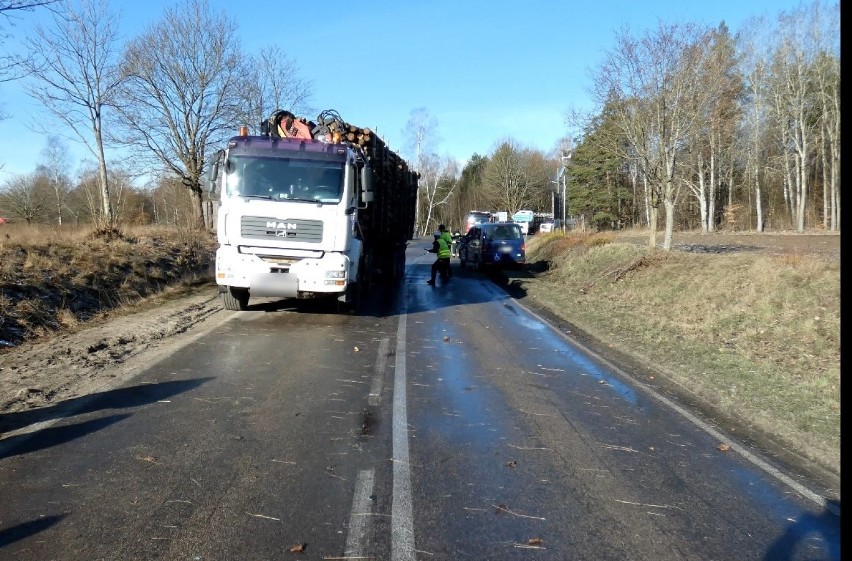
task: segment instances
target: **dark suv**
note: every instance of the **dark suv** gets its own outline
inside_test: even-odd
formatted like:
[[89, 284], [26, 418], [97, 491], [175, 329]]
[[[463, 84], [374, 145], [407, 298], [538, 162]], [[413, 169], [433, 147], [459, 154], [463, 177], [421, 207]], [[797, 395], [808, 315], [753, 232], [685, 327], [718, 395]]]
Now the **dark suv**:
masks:
[[460, 266], [465, 267], [468, 262], [477, 270], [485, 266], [520, 267], [525, 263], [525, 241], [520, 225], [511, 221], [474, 225], [462, 239], [459, 249]]

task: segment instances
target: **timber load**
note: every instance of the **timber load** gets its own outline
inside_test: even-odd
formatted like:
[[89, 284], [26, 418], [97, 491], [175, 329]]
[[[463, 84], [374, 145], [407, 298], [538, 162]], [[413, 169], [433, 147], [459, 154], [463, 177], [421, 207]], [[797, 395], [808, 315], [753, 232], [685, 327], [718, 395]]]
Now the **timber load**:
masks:
[[[320, 113], [315, 123], [310, 123], [314, 139], [329, 142], [340, 142], [358, 146], [366, 156], [373, 173], [373, 185], [374, 201], [359, 216], [359, 223], [365, 243], [378, 246], [385, 250], [375, 251], [374, 255], [388, 255], [405, 250], [407, 242], [413, 238], [419, 174], [409, 169], [407, 162], [395, 152], [389, 149], [384, 141], [370, 129], [355, 126], [343, 120], [336, 111], [327, 110]], [[394, 277], [401, 276], [402, 271], [386, 271], [393, 265], [374, 263], [374, 267], [385, 271]]]
[[[301, 117], [297, 118], [289, 111], [278, 110], [260, 125], [263, 136], [280, 136], [274, 132], [290, 127], [281, 125], [288, 117], [291, 125], [298, 120], [300, 130], [309, 130], [312, 140], [330, 143], [343, 143], [357, 148], [364, 154], [373, 172], [373, 201], [359, 215], [359, 223], [365, 243], [378, 245], [392, 251], [379, 251], [373, 253], [384, 255], [395, 252], [399, 247], [403, 248], [413, 236], [419, 174], [411, 170], [403, 158], [388, 148], [385, 142], [369, 128], [358, 127], [343, 120], [336, 110], [323, 110], [314, 122]], [[394, 273], [401, 274], [401, 270]]]

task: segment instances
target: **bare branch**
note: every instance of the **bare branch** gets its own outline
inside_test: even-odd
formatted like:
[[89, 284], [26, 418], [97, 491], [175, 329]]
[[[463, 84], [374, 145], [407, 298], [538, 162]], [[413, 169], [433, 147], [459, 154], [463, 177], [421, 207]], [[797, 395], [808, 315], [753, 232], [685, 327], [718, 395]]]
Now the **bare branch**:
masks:
[[123, 70], [127, 80], [122, 89], [119, 110], [121, 114], [122, 143], [134, 149], [138, 155], [163, 167], [179, 178], [190, 191], [196, 203], [199, 225], [202, 218], [201, 177], [208, 153], [236, 130], [240, 109], [241, 64], [242, 58], [236, 32], [236, 24], [223, 12], [213, 12], [206, 0], [186, 0], [177, 7], [166, 11], [162, 19], [129, 44], [124, 56]]
[[[113, 221], [109, 192], [109, 181], [104, 150], [104, 112], [114, 101], [115, 92], [120, 83], [115, 51], [118, 38], [118, 17], [109, 12], [107, 0], [83, 0], [74, 6], [67, 0], [60, 2], [61, 12], [55, 12], [50, 26], [37, 26], [34, 36], [26, 41], [32, 58], [22, 62], [34, 79], [27, 86], [28, 92], [44, 106], [54, 119], [39, 127], [47, 134], [67, 135], [69, 131], [88, 148], [99, 163], [103, 226], [111, 226]], [[57, 121], [68, 129], [55, 127]]]

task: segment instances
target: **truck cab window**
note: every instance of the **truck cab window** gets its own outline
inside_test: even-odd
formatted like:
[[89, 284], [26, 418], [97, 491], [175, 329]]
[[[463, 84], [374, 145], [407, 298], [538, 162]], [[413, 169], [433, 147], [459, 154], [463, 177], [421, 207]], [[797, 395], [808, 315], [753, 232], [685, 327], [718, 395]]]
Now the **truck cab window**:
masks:
[[230, 159], [226, 174], [226, 192], [228, 196], [259, 197], [281, 200], [326, 203], [339, 203], [341, 195], [343, 172], [342, 166], [317, 161], [307, 160], [293, 161], [289, 159], [235, 156]]

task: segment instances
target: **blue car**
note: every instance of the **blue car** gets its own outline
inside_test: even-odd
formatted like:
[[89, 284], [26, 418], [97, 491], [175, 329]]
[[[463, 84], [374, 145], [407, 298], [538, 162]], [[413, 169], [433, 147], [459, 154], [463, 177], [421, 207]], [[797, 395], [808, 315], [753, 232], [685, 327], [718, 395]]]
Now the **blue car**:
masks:
[[486, 267], [521, 267], [525, 262], [525, 239], [519, 224], [512, 222], [497, 222], [474, 225], [462, 239], [459, 249], [460, 266], [465, 267], [468, 262], [476, 270]]

